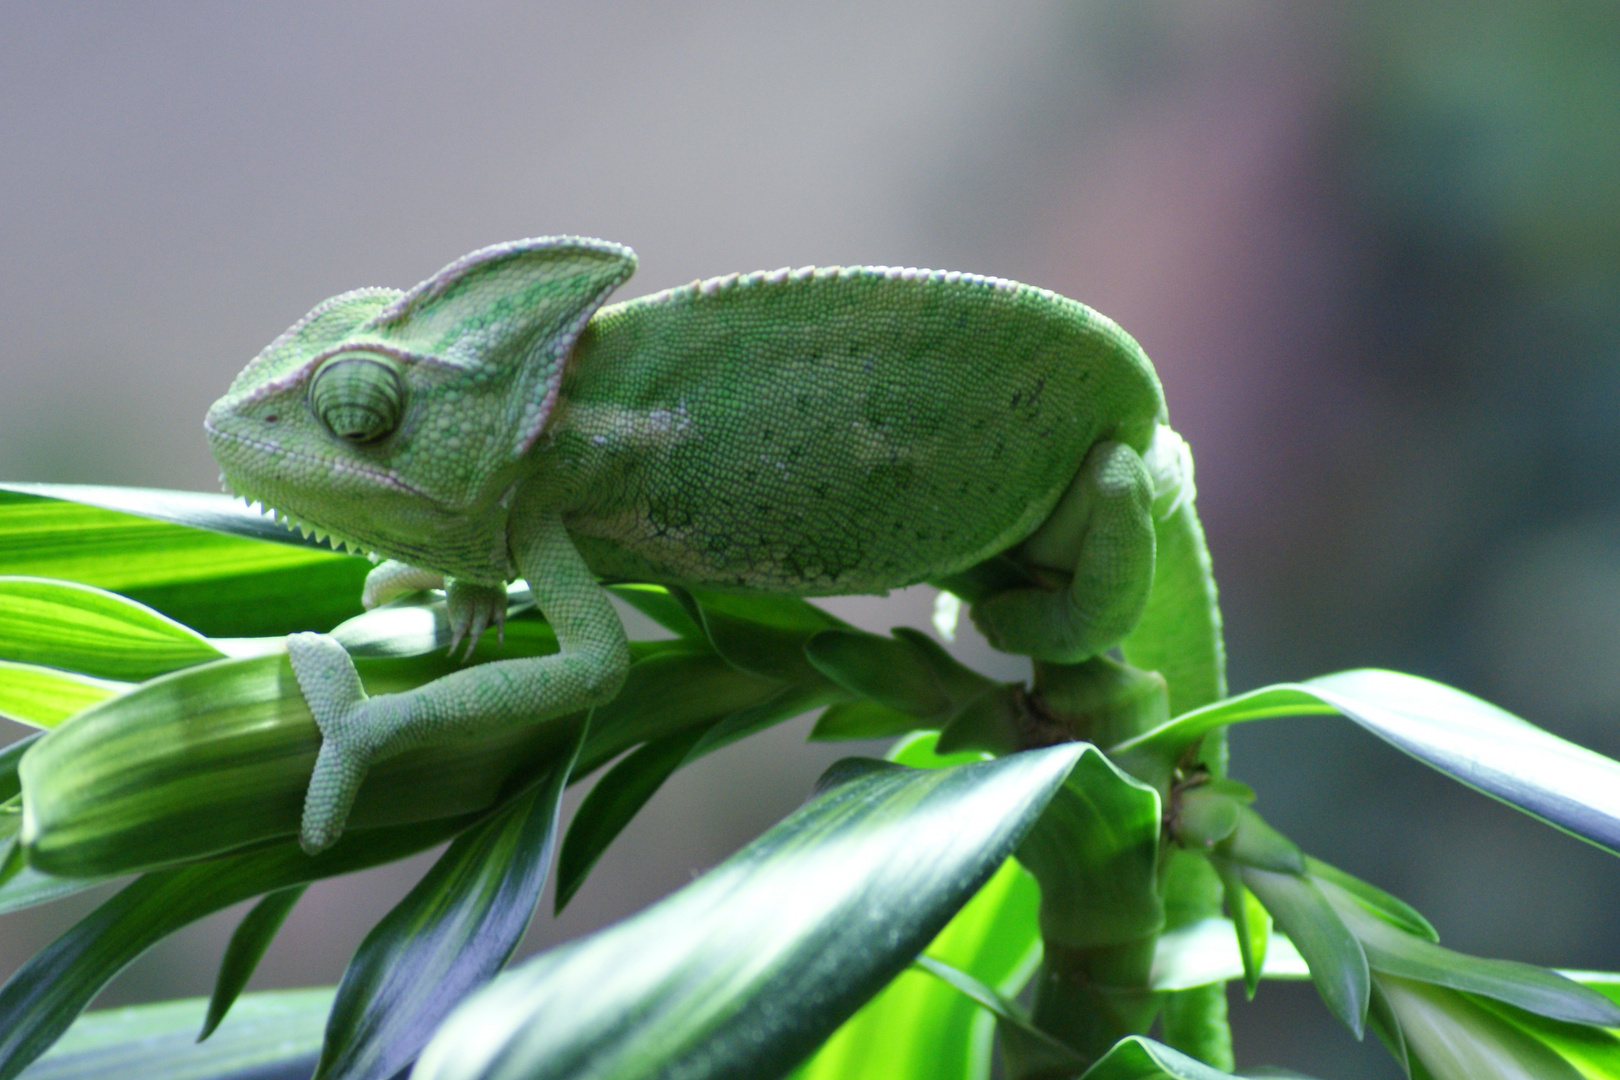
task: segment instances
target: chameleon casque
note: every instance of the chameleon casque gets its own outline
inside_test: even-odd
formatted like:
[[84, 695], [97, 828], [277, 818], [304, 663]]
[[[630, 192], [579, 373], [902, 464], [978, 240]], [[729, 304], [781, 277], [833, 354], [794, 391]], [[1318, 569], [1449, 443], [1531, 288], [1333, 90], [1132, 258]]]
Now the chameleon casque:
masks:
[[[878, 267], [810, 268], [719, 277], [603, 308], [604, 299], [635, 270], [635, 255], [622, 245], [574, 236], [502, 243], [467, 255], [408, 292], [364, 288], [323, 302], [255, 357], [207, 414], [206, 432], [229, 489], [351, 547], [387, 558], [366, 579], [367, 607], [414, 588], [445, 586], [456, 639], [472, 639], [504, 616], [506, 582], [524, 577], [561, 643], [559, 654], [475, 665], [408, 692], [367, 697], [350, 658], [333, 638], [308, 632], [288, 637], [289, 659], [323, 737], [305, 804], [301, 841], [313, 853], [337, 838], [369, 764], [410, 747], [590, 707], [614, 697], [630, 663], [625, 631], [598, 578], [809, 596], [875, 592], [932, 580], [963, 596], [993, 646], [1050, 662], [1078, 662], [1121, 644], [1143, 617], [1170, 572], [1180, 573], [1215, 619], [1201, 534], [1191, 513], [1191, 456], [1167, 425], [1162, 390], [1146, 354], [1112, 320], [1051, 291], [969, 274]], [[1180, 508], [1193, 533], [1164, 539]], [[1150, 660], [1179, 646], [1144, 646]]]

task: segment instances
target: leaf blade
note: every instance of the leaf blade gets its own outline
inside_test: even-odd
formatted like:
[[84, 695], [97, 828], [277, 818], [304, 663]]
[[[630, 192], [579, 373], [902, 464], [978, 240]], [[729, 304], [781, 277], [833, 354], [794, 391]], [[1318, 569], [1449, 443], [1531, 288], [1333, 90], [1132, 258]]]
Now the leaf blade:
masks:
[[516, 948], [531, 919], [550, 867], [562, 795], [586, 732], [582, 719], [571, 752], [557, 759], [528, 790], [479, 825], [457, 837], [424, 878], [367, 935], [350, 962], [338, 987], [315, 1080], [338, 1076], [346, 1080], [388, 1080], [412, 1061], [438, 1024], [461, 999], [494, 976]]
[[[709, 874], [637, 916], [589, 938], [541, 955], [462, 1004], [431, 1042], [416, 1066], [416, 1080], [526, 1076], [542, 1062], [553, 1077], [579, 1076], [585, 1067], [626, 1078], [658, 1075], [685, 1062], [697, 1076], [780, 1075], [793, 1065], [907, 963], [996, 868], [1066, 775], [1082, 749], [1068, 745], [945, 770], [874, 770], [828, 790]], [[561, 1007], [571, 1019], [568, 1025], [534, 1025], [531, 1018]], [[819, 1002], [815, 1010], [793, 1008], [793, 994]]]

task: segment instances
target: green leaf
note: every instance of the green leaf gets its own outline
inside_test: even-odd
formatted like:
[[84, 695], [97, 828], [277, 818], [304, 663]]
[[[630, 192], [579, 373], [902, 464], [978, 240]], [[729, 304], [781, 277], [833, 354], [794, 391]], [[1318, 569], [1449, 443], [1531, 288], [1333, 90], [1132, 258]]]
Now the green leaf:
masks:
[[307, 887], [297, 885], [267, 894], [246, 914], [233, 933], [222, 959], [201, 1031], [197, 1036], [198, 1043], [208, 1039], [239, 998], [253, 972], [279, 929]]
[[0, 716], [26, 725], [43, 728], [54, 727], [63, 720], [92, 705], [130, 689], [135, 684], [98, 679], [34, 665], [0, 661]]
[[478, 826], [460, 835], [419, 883], [363, 940], [340, 982], [316, 1076], [360, 1080], [388, 1080], [414, 1059], [439, 1023], [461, 999], [493, 977], [508, 960], [530, 922], [550, 866], [562, 794], [586, 731], [582, 720], [570, 754], [557, 759], [527, 791]]
[[1156, 1041], [1140, 1036], [1132, 1036], [1120, 1041], [1102, 1058], [1082, 1074], [1081, 1080], [1234, 1080], [1232, 1075], [1213, 1068]]
[[109, 980], [156, 942], [197, 919], [254, 896], [400, 859], [443, 841], [473, 822], [469, 817], [382, 829], [351, 830], [318, 856], [308, 856], [291, 840], [265, 846], [249, 853], [143, 875], [77, 923], [19, 968], [0, 990], [0, 1080], [8, 1080], [53, 1043]]
[[1380, 973], [1376, 979], [1392, 1014], [1400, 1025], [1400, 1038], [1408, 1054], [1434, 1080], [1581, 1080], [1581, 1073], [1544, 1042], [1467, 995], [1445, 987]]
[[598, 781], [580, 805], [571, 822], [559, 858], [557, 887], [555, 893], [555, 912], [560, 913], [580, 887], [604, 851], [664, 783], [676, 771], [705, 732], [700, 728], [680, 732], [646, 743], [620, 760]]
[[[1018, 1059], [1025, 1070], [1036, 1068], [1079, 1072], [1088, 1062], [1071, 1048], [1033, 1025], [1021, 1007], [965, 972], [923, 954], [914, 964], [995, 1016], [997, 1029], [1004, 1039], [1013, 1038], [1020, 1042]], [[940, 1074], [933, 1072], [925, 1075], [937, 1078]]]
[[1305, 872], [1306, 865], [1303, 853], [1294, 842], [1274, 829], [1251, 808], [1240, 803], [1233, 803], [1236, 814], [1235, 830], [1217, 849], [1221, 857], [1229, 859], [1238, 865], [1284, 874], [1299, 875]]
[[[907, 968], [848, 1020], [794, 1074], [794, 1080], [961, 1080], [988, 1077], [995, 1026], [993, 1017], [951, 988], [913, 968]], [[1041, 949], [1037, 926], [1039, 890], [1032, 877], [1013, 860], [1008, 860], [926, 948], [925, 955], [943, 961], [1005, 997], [1017, 994], [1036, 967]], [[934, 753], [938, 734], [926, 733], [898, 743], [889, 753], [890, 759], [918, 768], [936, 768], [983, 759], [977, 754], [942, 756]]]
[[[1234, 922], [1225, 918], [1211, 917], [1181, 926], [1163, 933], [1156, 942], [1150, 985], [1157, 990], [1178, 991], [1244, 977], [1244, 967], [1239, 951]], [[1310, 978], [1309, 968], [1290, 940], [1274, 931], [1269, 935], [1264, 954], [1262, 978], [1296, 980]]]
[[1239, 872], [1245, 886], [1254, 893], [1309, 965], [1314, 983], [1326, 1006], [1360, 1039], [1363, 1034], [1370, 991], [1369, 966], [1361, 945], [1313, 882], [1304, 877], [1241, 866]]
[[1163, 909], [1157, 891], [1158, 843], [1161, 826], [1159, 793], [1122, 772], [1090, 744], [1077, 744], [1084, 752], [1044, 815], [1020, 845], [1016, 856], [1041, 885], [1040, 927], [1043, 940], [1073, 948], [1114, 945], [1154, 933], [1163, 925]]
[[1620, 1038], [1614, 1031], [1552, 1019], [1485, 998], [1469, 998], [1476, 1004], [1523, 1031], [1573, 1065], [1586, 1077], [1607, 1079], [1620, 1076]]
[[1298, 683], [1277, 684], [1180, 715], [1153, 731], [1116, 745], [1109, 753], [1128, 762], [1141, 755], [1153, 760], [1174, 754], [1206, 732], [1231, 723], [1274, 717], [1338, 712], [1412, 756], [1466, 784], [1565, 831], [1620, 855], [1620, 763], [1557, 737], [1493, 705], [1443, 684], [1395, 672], [1360, 668]]
[[185, 492], [69, 485], [0, 484], [0, 572], [71, 580], [114, 591], [146, 604], [201, 633], [219, 637], [273, 635], [308, 629], [324, 631], [360, 611], [360, 591], [370, 566], [366, 560], [340, 555], [301, 537], [230, 498]]
[[[104, 877], [217, 854], [255, 842], [295, 834], [320, 737], [284, 656], [215, 662], [150, 681], [129, 693], [92, 707], [52, 731], [27, 752], [21, 766], [24, 789], [23, 840], [33, 866], [59, 876]], [[491, 806], [509, 775], [562, 754], [572, 730], [566, 717], [450, 745], [423, 747], [383, 761], [372, 770], [349, 821], [352, 829], [454, 815]], [[447, 657], [358, 661], [370, 692], [402, 690], [457, 669]]]
[[[1059, 746], [950, 769], [877, 771], [836, 786], [803, 807], [714, 871], [628, 921], [533, 959], [462, 1004], [441, 1028], [416, 1065], [414, 1080], [529, 1077], [543, 1066], [548, 1077], [599, 1076], [767, 1077], [785, 1073], [905, 966], [996, 869], [1057, 789], [1081, 751], [1078, 746]], [[570, 1017], [566, 1025], [539, 1021], [556, 1014]]]
[[[60, 876], [108, 876], [211, 855], [296, 832], [320, 737], [284, 655], [221, 661], [164, 676], [82, 712], [41, 740], [25, 758], [24, 839], [35, 867]], [[561, 718], [473, 739], [413, 750], [381, 762], [371, 771], [350, 820], [356, 828], [468, 813], [491, 805], [511, 774], [563, 753], [570, 721]], [[706, 719], [717, 709], [735, 709], [769, 699], [780, 685], [737, 672], [709, 653], [695, 653], [676, 642], [644, 643], [624, 693], [597, 711], [581, 768], [587, 769], [644, 739]], [[453, 659], [437, 655], [356, 662], [370, 693], [402, 691], [461, 668]], [[514, 633], [500, 653], [493, 641], [480, 644], [475, 659], [550, 649], [552, 637], [537, 623], [535, 634]]]
[[1306, 855], [1306, 869], [1310, 876], [1318, 880], [1332, 883], [1349, 894], [1390, 923], [1429, 941], [1438, 942], [1438, 933], [1424, 916], [1405, 902], [1343, 871]]
[[36, 732], [17, 740], [0, 750], [0, 803], [10, 800], [20, 792], [21, 786], [18, 770], [21, 758], [40, 737], [40, 733]]
[[827, 708], [817, 720], [809, 736], [809, 741], [832, 741], [889, 738], [918, 730], [920, 725], [917, 717], [871, 701], [859, 701], [837, 703]]
[[713, 723], [715, 719], [767, 701], [782, 689], [781, 681], [742, 672], [710, 651], [697, 651], [685, 642], [657, 642], [661, 649], [632, 665], [625, 685], [612, 701], [597, 708], [592, 717], [589, 739], [576, 768], [576, 776], [585, 776], [632, 747], [681, 731]]
[[1516, 962], [1479, 958], [1456, 952], [1397, 928], [1367, 910], [1353, 895], [1328, 881], [1317, 881], [1318, 889], [1361, 943], [1372, 970], [1485, 996], [1552, 1019], [1609, 1027], [1620, 1026], [1620, 1007], [1598, 992], [1544, 968]]
[[842, 629], [818, 632], [805, 643], [804, 651], [811, 664], [826, 677], [857, 696], [920, 719], [941, 718], [949, 711], [952, 702], [938, 684], [930, 668], [912, 641]]
[[853, 630], [848, 624], [799, 597], [784, 595], [749, 595], [675, 589], [670, 591], [682, 604], [717, 653], [740, 670], [757, 675], [791, 681], [810, 681], [821, 677], [806, 656], [805, 646], [814, 635], [826, 630]]
[[0, 655], [9, 661], [56, 667], [108, 679], [139, 681], [181, 668], [223, 658], [224, 654], [195, 632], [149, 608], [105, 590], [71, 582], [32, 577], [0, 576]]
[[595, 785], [574, 816], [561, 850], [554, 909], [559, 913], [577, 891], [606, 848], [675, 771], [708, 754], [775, 723], [811, 710], [825, 701], [828, 691], [823, 685], [789, 685], [765, 701], [738, 710], [705, 727], [693, 728], [645, 744], [620, 762]]
[[322, 1028], [333, 995], [330, 987], [244, 995], [232, 1015], [209, 1042], [199, 1044], [193, 1036], [204, 1013], [205, 1001], [199, 998], [87, 1013], [79, 1019], [52, 1049], [22, 1073], [23, 1080], [106, 1080], [110, 1077], [173, 1080], [245, 1080], [250, 1077], [293, 1076], [312, 1068], [319, 1048]]
[[0, 884], [0, 915], [44, 904], [104, 884], [106, 878], [62, 878], [49, 875], [25, 865]]
[[673, 596], [665, 586], [637, 583], [621, 583], [608, 586], [609, 591], [666, 629], [684, 639], [702, 640], [704, 636], [702, 628], [694, 621], [680, 601]]
[[[995, 1020], [974, 1002], [916, 968], [907, 968], [852, 1016], [793, 1074], [794, 1080], [964, 1080], [989, 1076]], [[949, 964], [1004, 996], [1017, 993], [1039, 959], [1039, 940], [1035, 927], [1040, 893], [1032, 878], [1010, 859], [932, 941], [923, 954]]]

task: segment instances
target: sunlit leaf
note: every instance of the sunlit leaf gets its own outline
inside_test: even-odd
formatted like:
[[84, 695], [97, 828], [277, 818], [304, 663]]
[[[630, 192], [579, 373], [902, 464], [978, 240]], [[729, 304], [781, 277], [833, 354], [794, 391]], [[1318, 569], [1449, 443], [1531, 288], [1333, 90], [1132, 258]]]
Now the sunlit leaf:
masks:
[[1401, 750], [1472, 787], [1610, 851], [1620, 854], [1620, 763], [1570, 743], [1478, 698], [1430, 680], [1388, 671], [1361, 668], [1303, 682], [1277, 684], [1183, 714], [1155, 730], [1115, 746], [1109, 753], [1125, 759], [1171, 755], [1203, 734], [1226, 724], [1272, 717], [1340, 713]]
[[468, 1000], [446, 1022], [417, 1063], [414, 1080], [530, 1077], [544, 1065], [546, 1076], [685, 1077], [780, 1075], [791, 1068], [912, 959], [993, 873], [1060, 784], [1082, 749], [1071, 744], [943, 770], [875, 770], [829, 789], [712, 872], [641, 914], [590, 937], [540, 955]]
[[326, 630], [360, 611], [360, 590], [370, 565], [365, 559], [343, 556], [308, 541], [228, 497], [185, 492], [72, 485], [0, 484], [0, 573], [58, 578], [98, 586], [139, 600], [203, 634], [219, 637], [271, 635], [306, 629]]
[[12, 662], [45, 665], [108, 679], [139, 681], [185, 667], [220, 659], [224, 655], [199, 634], [145, 606], [105, 590], [72, 582], [32, 577], [0, 576], [0, 657]]
[[[1154, 989], [1171, 991], [1187, 989], [1242, 978], [1244, 970], [1233, 922], [1217, 917], [1197, 921], [1166, 932], [1157, 940], [1150, 982]], [[1294, 980], [1310, 978], [1309, 968], [1291, 941], [1281, 934], [1271, 933], [1267, 941], [1262, 972], [1264, 978]]]
[[1613, 1030], [1551, 1019], [1486, 998], [1470, 999], [1499, 1018], [1522, 1030], [1572, 1064], [1586, 1077], [1607, 1080], [1620, 1076], [1620, 1036]]
[[313, 1068], [333, 990], [329, 988], [250, 994], [241, 998], [231, 1017], [209, 1041], [199, 1044], [194, 1035], [205, 1011], [205, 1000], [198, 998], [87, 1013], [80, 1018], [46, 1054], [21, 1073], [22, 1080], [108, 1080], [112, 1078], [139, 1078], [143, 1080], [239, 1080], [304, 1075]]
[[44, 728], [53, 727], [68, 717], [92, 705], [133, 688], [134, 684], [91, 677], [35, 665], [0, 661], [0, 717], [31, 726]]
[[1317, 881], [1327, 881], [1339, 887], [1390, 923], [1427, 940], [1438, 942], [1438, 933], [1423, 915], [1403, 901], [1345, 872], [1310, 856], [1306, 856], [1306, 870]]
[[1381, 973], [1376, 978], [1400, 1029], [1408, 1055], [1420, 1063], [1432, 1080], [1582, 1080], [1580, 1072], [1544, 1042], [1463, 993], [1426, 982], [1408, 980]]

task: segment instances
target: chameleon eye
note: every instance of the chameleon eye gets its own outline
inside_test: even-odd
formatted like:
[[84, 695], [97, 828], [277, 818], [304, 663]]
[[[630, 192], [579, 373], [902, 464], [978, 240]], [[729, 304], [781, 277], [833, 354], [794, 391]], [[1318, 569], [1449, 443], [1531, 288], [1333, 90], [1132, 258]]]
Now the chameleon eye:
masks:
[[337, 436], [353, 443], [367, 443], [383, 438], [395, 430], [401, 420], [404, 392], [397, 370], [385, 359], [372, 354], [351, 353], [337, 355], [325, 363], [315, 377], [309, 391], [311, 405], [324, 424]]

